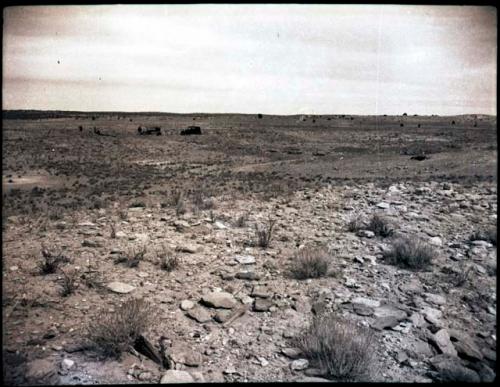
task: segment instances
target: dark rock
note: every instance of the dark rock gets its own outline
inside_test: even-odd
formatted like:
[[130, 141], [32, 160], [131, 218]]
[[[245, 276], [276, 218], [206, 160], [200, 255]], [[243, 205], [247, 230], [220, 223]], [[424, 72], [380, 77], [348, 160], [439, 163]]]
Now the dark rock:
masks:
[[430, 359], [429, 361], [432, 366], [437, 372], [436, 376], [439, 381], [446, 382], [466, 382], [479, 383], [481, 380], [478, 373], [464, 366], [458, 357], [445, 354], [441, 354]]
[[265, 299], [256, 299], [254, 302], [254, 311], [261, 312], [267, 311], [273, 306], [273, 302], [269, 300]]
[[241, 271], [236, 274], [236, 278], [240, 279], [249, 280], [260, 280], [261, 278], [260, 274], [257, 273], [252, 271]]
[[382, 330], [390, 328], [392, 328], [398, 325], [400, 320], [398, 320], [398, 318], [394, 316], [383, 316], [385, 317], [380, 317], [375, 320], [371, 325], [372, 328], [378, 330]]
[[480, 350], [470, 336], [464, 333], [457, 330], [450, 330], [449, 334], [455, 348], [459, 356], [472, 361], [482, 360], [483, 356]]

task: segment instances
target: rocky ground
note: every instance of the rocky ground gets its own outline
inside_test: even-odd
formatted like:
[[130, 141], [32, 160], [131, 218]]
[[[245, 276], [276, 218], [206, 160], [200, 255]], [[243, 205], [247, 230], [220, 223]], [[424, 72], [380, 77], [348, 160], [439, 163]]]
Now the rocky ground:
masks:
[[[158, 204], [124, 209], [118, 200], [107, 208], [77, 210], [56, 220], [36, 223], [18, 215], [7, 218], [3, 234], [3, 303], [4, 377], [14, 383], [165, 383], [177, 381], [231, 382], [322, 381], [327, 377], [295, 349], [292, 341], [318, 312], [332, 310], [357, 324], [369, 327], [376, 337], [376, 362], [373, 366], [372, 380], [386, 382], [428, 382], [440, 380], [493, 381], [496, 367], [496, 246], [485, 240], [471, 240], [470, 235], [497, 224], [497, 183], [481, 182], [474, 184], [430, 182], [407, 182], [385, 186], [354, 182], [327, 184], [264, 200], [255, 194], [214, 196], [210, 209], [197, 209], [189, 205], [185, 214], [177, 216], [175, 208]], [[85, 328], [99, 320], [101, 314], [134, 297], [143, 298], [155, 306], [154, 322], [145, 336], [159, 351], [162, 346], [173, 367], [169, 371], [139, 353], [127, 353], [119, 360], [104, 360], [83, 345]], [[382, 255], [401, 234], [422, 239], [433, 247], [437, 255], [427, 270], [414, 271], [386, 264]], [[328, 277], [302, 280], [291, 279], [287, 271], [298, 248], [311, 245], [326, 246], [331, 257]], [[61, 268], [79, 273], [76, 292], [64, 298], [60, 294], [61, 273], [41, 275], [38, 270], [42, 247], [59, 248], [71, 259]], [[347, 223], [358, 214], [367, 219], [376, 212], [385, 215], [393, 225], [396, 234], [385, 238], [366, 232], [348, 232]], [[119, 254], [139, 245], [147, 248], [144, 260], [135, 269], [114, 262]], [[265, 225], [270, 217], [277, 220], [270, 246], [266, 249], [255, 246], [255, 224]], [[170, 273], [160, 268], [158, 255], [163, 245], [177, 253], [181, 265]], [[90, 268], [99, 274], [104, 287], [89, 288], [81, 277]], [[247, 220], [238, 224], [237, 219], [246, 213]]]

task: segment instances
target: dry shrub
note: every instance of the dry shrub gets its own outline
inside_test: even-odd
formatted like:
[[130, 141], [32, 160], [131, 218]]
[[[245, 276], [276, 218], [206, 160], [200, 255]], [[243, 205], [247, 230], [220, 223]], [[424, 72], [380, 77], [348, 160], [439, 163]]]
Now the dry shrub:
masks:
[[158, 252], [158, 256], [160, 260], [160, 265], [161, 269], [166, 270], [164, 271], [170, 272], [174, 270], [179, 266], [180, 262], [180, 261], [177, 255], [170, 249], [164, 246], [163, 245], [161, 251]]
[[347, 226], [347, 230], [350, 232], [355, 232], [361, 229], [365, 228], [365, 224], [363, 218], [360, 214], [354, 214], [348, 221]]
[[367, 229], [373, 231], [377, 235], [383, 237], [388, 237], [392, 235], [394, 231], [388, 220], [384, 217], [378, 214], [374, 214], [370, 220], [369, 225], [368, 223]]
[[259, 247], [265, 248], [269, 247], [271, 239], [272, 239], [273, 231], [274, 227], [277, 221], [270, 218], [269, 219], [266, 225], [262, 226], [255, 224], [255, 230], [256, 234], [257, 242], [256, 242]]
[[105, 310], [98, 313], [94, 320], [90, 322], [87, 328], [87, 338], [92, 345], [106, 357], [120, 358], [121, 354], [132, 347], [139, 336], [147, 330], [153, 318], [153, 310], [152, 306], [142, 299], [132, 299], [125, 302], [112, 312]]
[[237, 218], [235, 222], [235, 226], [239, 228], [245, 227], [248, 220], [248, 214], [246, 213], [244, 213]]
[[319, 248], [305, 247], [297, 252], [297, 253], [293, 259], [290, 269], [291, 275], [296, 279], [320, 278], [327, 275], [331, 257], [326, 248]]
[[117, 258], [114, 260], [115, 264], [124, 263], [128, 267], [132, 268], [133, 267], [137, 267], [142, 260], [143, 260], [147, 250], [145, 246], [143, 246], [138, 249], [137, 250], [133, 248], [128, 250], [125, 254], [121, 255]]
[[56, 272], [61, 264], [69, 262], [69, 258], [63, 255], [61, 251], [57, 250], [58, 251], [52, 250], [52, 251], [45, 247], [42, 247], [42, 251], [41, 251], [43, 259], [39, 261], [38, 266], [41, 274], [51, 274]]
[[391, 249], [383, 255], [388, 263], [412, 269], [422, 269], [430, 265], [432, 260], [437, 255], [433, 247], [419, 240], [408, 237], [402, 237], [393, 242]]
[[62, 297], [66, 297], [74, 293], [76, 289], [77, 285], [76, 286], [77, 275], [76, 271], [72, 270], [74, 271], [62, 271], [63, 277], [62, 276], [61, 289], [61, 295]]
[[295, 345], [301, 349], [306, 357], [317, 367], [327, 372], [327, 375], [340, 381], [366, 381], [370, 379], [374, 368], [375, 344], [375, 339], [372, 332], [367, 328], [358, 327], [355, 323], [342, 319], [333, 312], [327, 312], [315, 316], [307, 329], [295, 339]]

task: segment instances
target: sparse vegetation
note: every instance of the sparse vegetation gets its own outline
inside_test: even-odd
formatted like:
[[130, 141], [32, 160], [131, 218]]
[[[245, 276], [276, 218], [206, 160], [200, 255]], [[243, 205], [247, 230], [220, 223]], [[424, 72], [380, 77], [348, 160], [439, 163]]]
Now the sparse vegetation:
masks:
[[269, 247], [273, 234], [273, 230], [276, 223], [276, 222], [277, 221], [270, 218], [269, 219], [266, 225], [262, 226], [255, 224], [255, 230], [257, 241], [257, 246], [258, 246], [265, 249], [265, 248]]
[[377, 235], [385, 238], [391, 236], [394, 232], [392, 227], [388, 220], [384, 217], [378, 214], [374, 214], [370, 220], [369, 225], [368, 223], [367, 229], [372, 231]]
[[359, 214], [354, 214], [348, 221], [347, 226], [347, 230], [350, 232], [355, 232], [366, 227], [363, 217]]
[[390, 250], [384, 254], [384, 257], [388, 263], [412, 269], [423, 269], [430, 265], [433, 259], [436, 255], [435, 250], [429, 245], [419, 240], [413, 239], [409, 237], [403, 237], [394, 241]]
[[301, 349], [306, 357], [312, 362], [314, 366], [326, 372], [328, 376], [338, 381], [369, 381], [374, 370], [375, 342], [373, 334], [368, 328], [359, 327], [353, 322], [344, 320], [332, 312], [327, 312], [314, 316], [312, 322], [304, 332], [295, 339], [295, 345]]
[[161, 251], [158, 252], [158, 256], [160, 260], [160, 265], [161, 269], [166, 270], [164, 271], [170, 272], [179, 267], [180, 261], [178, 257], [172, 250], [167, 248], [163, 245]]
[[100, 311], [87, 327], [87, 337], [90, 343], [105, 357], [118, 358], [133, 346], [138, 337], [148, 329], [150, 323], [154, 317], [152, 306], [142, 299], [131, 299], [118, 306], [115, 311], [104, 310]]
[[248, 220], [248, 215], [249, 214], [246, 213], [242, 214], [237, 218], [235, 222], [235, 226], [239, 228], [245, 227]]
[[311, 278], [318, 278], [327, 275], [331, 259], [331, 257], [326, 248], [320, 247], [322, 248], [305, 247], [297, 252], [296, 254], [292, 259], [290, 270], [291, 275], [295, 278], [301, 280]]
[[61, 291], [61, 295], [62, 297], [66, 297], [74, 293], [76, 289], [77, 285], [76, 282], [77, 278], [77, 274], [76, 271], [65, 271], [61, 270], [62, 272]]
[[56, 272], [59, 268], [61, 264], [69, 262], [69, 258], [64, 255], [59, 251], [51, 251], [45, 247], [43, 247], [41, 252], [42, 256], [42, 260], [39, 262], [38, 266], [41, 274], [52, 274]]
[[121, 255], [115, 259], [115, 264], [124, 263], [128, 267], [132, 268], [133, 267], [137, 267], [142, 260], [143, 260], [147, 250], [146, 246], [143, 246], [137, 249], [134, 248], [128, 249], [126, 253]]

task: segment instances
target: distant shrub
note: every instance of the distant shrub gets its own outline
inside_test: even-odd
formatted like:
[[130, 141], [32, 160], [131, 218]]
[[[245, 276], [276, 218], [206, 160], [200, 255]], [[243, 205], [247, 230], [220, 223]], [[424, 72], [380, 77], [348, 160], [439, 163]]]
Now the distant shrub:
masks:
[[69, 262], [69, 258], [65, 256], [59, 251], [51, 251], [44, 247], [43, 247], [41, 252], [42, 254], [42, 260], [38, 264], [39, 269], [41, 274], [51, 274], [56, 272], [61, 264]]
[[133, 248], [128, 250], [125, 254], [122, 254], [114, 260], [115, 264], [123, 263], [128, 267], [132, 268], [133, 267], [137, 267], [142, 260], [143, 260], [147, 250], [145, 246], [144, 246], [136, 250], [136, 249]]
[[74, 293], [76, 289], [77, 285], [76, 286], [77, 275], [76, 271], [62, 271], [63, 277], [62, 276], [61, 289], [61, 295], [62, 297], [66, 297]]
[[243, 214], [242, 214], [237, 218], [235, 222], [235, 226], [239, 228], [244, 227], [245, 227], [248, 220], [248, 215], [249, 214], [245, 213]]
[[114, 311], [104, 310], [100, 311], [95, 319], [90, 322], [87, 328], [87, 338], [94, 348], [106, 357], [116, 358], [119, 359], [122, 353], [133, 347], [136, 341], [148, 328], [154, 316], [152, 306], [142, 299], [132, 299], [125, 302]]
[[293, 259], [290, 269], [290, 272], [294, 278], [298, 279], [319, 278], [327, 275], [331, 259], [331, 257], [326, 248], [317, 248], [305, 247], [297, 252]]
[[389, 222], [386, 218], [378, 214], [374, 214], [371, 219], [366, 229], [373, 231], [377, 235], [385, 238], [391, 236], [394, 232], [394, 231]]
[[160, 265], [161, 269], [166, 270], [164, 271], [170, 272], [179, 267], [180, 261], [177, 255], [172, 251], [168, 248], [164, 246], [162, 246], [161, 250], [157, 252], [158, 257], [160, 260]]
[[355, 232], [366, 227], [365, 223], [362, 216], [360, 214], [356, 214], [351, 217], [348, 221], [347, 226], [347, 230], [350, 232]]
[[403, 237], [394, 241], [390, 250], [384, 254], [384, 258], [388, 263], [412, 269], [422, 269], [430, 265], [432, 260], [436, 254], [433, 248], [429, 245], [421, 241], [407, 237]]
[[276, 223], [276, 220], [269, 219], [266, 225], [262, 226], [255, 224], [255, 230], [257, 241], [257, 245], [260, 247], [265, 248], [269, 247], [273, 234], [273, 230]]
[[303, 351], [304, 356], [316, 367], [326, 372], [328, 377], [334, 378], [339, 381], [369, 381], [374, 370], [375, 340], [373, 333], [367, 328], [358, 327], [355, 323], [343, 319], [332, 312], [325, 312], [313, 317], [311, 324], [294, 340], [294, 344]]

